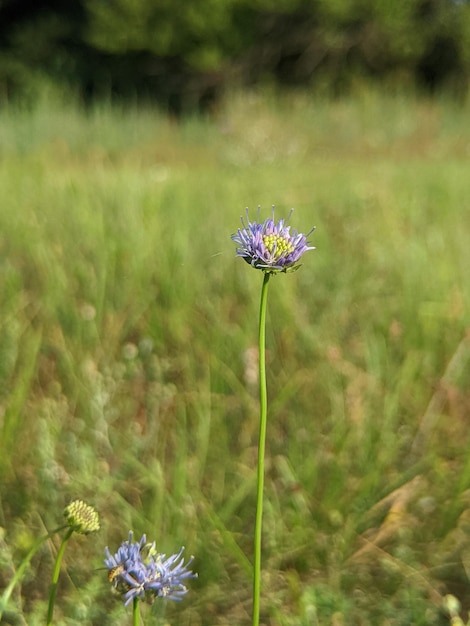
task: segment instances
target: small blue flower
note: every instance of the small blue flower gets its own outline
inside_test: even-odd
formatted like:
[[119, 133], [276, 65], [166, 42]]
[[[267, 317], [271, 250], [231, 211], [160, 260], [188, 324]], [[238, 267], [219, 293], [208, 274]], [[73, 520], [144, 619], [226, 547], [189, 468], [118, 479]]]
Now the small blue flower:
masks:
[[[267, 219], [261, 223], [249, 221], [247, 208], [246, 213], [247, 226], [241, 217], [243, 229], [238, 229], [236, 234], [232, 235], [232, 240], [239, 245], [236, 251], [237, 256], [241, 257], [254, 268], [273, 273], [280, 272], [293, 271], [299, 267], [298, 262], [304, 253], [315, 248], [309, 245], [307, 238], [314, 229], [305, 235], [291, 228], [287, 223], [293, 212], [292, 208], [287, 220], [281, 219], [275, 224], [274, 219], [274, 206], [273, 209], [273, 217]], [[260, 210], [258, 207], [258, 215]]]
[[152, 561], [149, 565], [149, 569], [151, 570], [149, 588], [155, 591], [157, 597], [165, 597], [179, 602], [188, 591], [183, 581], [198, 576], [188, 569], [193, 560], [192, 556], [185, 565], [183, 556], [184, 548], [181, 548], [180, 552], [167, 558], [166, 555], [157, 553], [153, 557], [151, 552]]
[[168, 558], [156, 550], [155, 541], [151, 544], [147, 543], [145, 534], [137, 543], [132, 541], [133, 534], [131, 531], [127, 541], [123, 542], [116, 553], [112, 556], [107, 546], [105, 550], [106, 558], [104, 562], [109, 571], [108, 578], [112, 584], [115, 591], [123, 596], [125, 605], [127, 605], [137, 597], [152, 604], [156, 597], [163, 597], [173, 600], [179, 601], [188, 591], [183, 581], [189, 578], [194, 578], [198, 575], [188, 569], [193, 560], [192, 556], [185, 565], [183, 555], [184, 548]]

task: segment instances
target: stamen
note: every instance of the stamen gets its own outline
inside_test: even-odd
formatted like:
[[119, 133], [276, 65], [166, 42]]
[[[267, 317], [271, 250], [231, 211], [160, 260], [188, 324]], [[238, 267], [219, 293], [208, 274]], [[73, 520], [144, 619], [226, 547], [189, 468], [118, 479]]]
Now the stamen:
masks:
[[276, 261], [282, 256], [294, 252], [294, 247], [290, 241], [290, 240], [277, 234], [272, 234], [268, 235], [263, 235], [263, 242], [266, 248]]

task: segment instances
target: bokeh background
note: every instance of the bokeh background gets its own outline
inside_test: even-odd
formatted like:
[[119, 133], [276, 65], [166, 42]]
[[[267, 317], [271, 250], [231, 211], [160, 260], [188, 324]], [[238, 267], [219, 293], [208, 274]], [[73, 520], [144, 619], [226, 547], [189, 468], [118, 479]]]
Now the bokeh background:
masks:
[[[258, 416], [257, 367], [257, 319], [262, 275], [237, 258], [231, 236], [246, 208], [285, 217], [293, 206], [292, 226], [304, 233], [317, 226], [300, 271], [272, 278], [268, 305], [267, 346], [269, 407], [263, 555], [262, 623], [267, 626], [390, 626], [450, 624], [444, 601], [447, 593], [458, 597], [464, 624], [470, 604], [470, 391], [469, 287], [470, 179], [470, 4], [447, 0], [236, 0], [218, 1], [96, 0], [40, 3], [2, 0], [0, 12], [0, 594], [38, 538], [62, 523], [62, 510], [75, 497], [96, 506], [103, 526], [99, 534], [71, 538], [65, 555], [55, 611], [55, 624], [125, 625], [132, 616], [112, 593], [103, 564], [105, 545], [114, 552], [130, 531], [146, 536], [168, 555], [184, 545], [199, 575], [182, 604], [164, 602], [142, 609], [146, 624], [241, 625], [250, 623]], [[33, 558], [1, 617], [5, 624], [43, 625], [59, 537], [52, 538]]]
[[198, 106], [205, 109], [215, 104], [226, 88], [253, 86], [264, 82], [281, 86], [309, 86], [317, 91], [343, 95], [360, 79], [418, 86], [430, 91], [448, 87], [461, 96], [466, 92], [470, 62], [470, 10], [463, 0], [397, 0], [392, 3], [381, 0], [227, 0], [188, 0], [180, 7], [170, 2], [151, 0], [81, 0], [38, 2], [23, 0], [3, 0], [0, 6], [0, 97], [5, 101], [18, 94], [32, 97], [38, 82], [49, 81], [84, 98], [121, 96], [132, 99], [145, 97], [159, 102], [161, 106], [177, 114]]

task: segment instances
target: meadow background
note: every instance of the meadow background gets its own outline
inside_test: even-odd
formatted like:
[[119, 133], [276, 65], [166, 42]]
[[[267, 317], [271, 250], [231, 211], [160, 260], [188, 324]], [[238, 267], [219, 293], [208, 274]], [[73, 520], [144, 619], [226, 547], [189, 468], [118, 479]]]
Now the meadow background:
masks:
[[[84, 108], [77, 100], [46, 92], [32, 104], [11, 103], [0, 108], [0, 472], [0, 580], [4, 587], [37, 537], [62, 523], [62, 509], [77, 496], [97, 507], [103, 530], [89, 537], [74, 536], [67, 547], [56, 607], [56, 624], [125, 625], [131, 615], [111, 593], [103, 563], [105, 545], [114, 551], [131, 530], [144, 534], [168, 555], [184, 544], [198, 574], [182, 604], [161, 602], [145, 623], [202, 626], [250, 623], [252, 542], [255, 506], [258, 409], [256, 370], [257, 316], [262, 275], [237, 258], [231, 238], [246, 207], [265, 218], [275, 204], [278, 218], [295, 208], [291, 225], [305, 233], [314, 225], [313, 245], [297, 273], [272, 279], [268, 307], [267, 342], [269, 402], [263, 560], [262, 623], [272, 626], [399, 626], [450, 623], [441, 607], [444, 594], [452, 593], [470, 607], [470, 440], [469, 231], [470, 104], [444, 96], [432, 98], [365, 87], [337, 100], [301, 91], [289, 94], [252, 89], [228, 94], [213, 116], [188, 115], [177, 123], [151, 106], [99, 102]], [[43, 624], [58, 539], [43, 546], [14, 594], [4, 624]]]

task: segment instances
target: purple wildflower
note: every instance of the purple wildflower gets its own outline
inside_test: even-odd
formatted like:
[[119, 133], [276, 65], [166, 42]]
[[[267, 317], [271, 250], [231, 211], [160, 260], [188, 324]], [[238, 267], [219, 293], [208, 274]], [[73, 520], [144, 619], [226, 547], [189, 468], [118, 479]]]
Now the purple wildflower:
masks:
[[237, 256], [241, 257], [254, 268], [273, 273], [280, 272], [293, 271], [299, 267], [298, 262], [304, 253], [315, 248], [309, 245], [307, 237], [313, 232], [314, 228], [305, 235], [291, 228], [287, 223], [294, 209], [292, 209], [287, 219], [281, 219], [275, 224], [274, 219], [274, 206], [273, 209], [273, 217], [267, 219], [261, 223], [249, 221], [247, 208], [246, 213], [247, 226], [241, 217], [242, 227], [232, 236], [232, 240], [239, 245], [236, 251]]
[[185, 565], [183, 556], [184, 548], [181, 548], [178, 554], [174, 554], [167, 558], [165, 554], [155, 554], [150, 565], [151, 575], [150, 577], [149, 588], [156, 592], [157, 597], [166, 597], [179, 602], [188, 591], [183, 581], [198, 576], [188, 569], [193, 560], [192, 556]]
[[125, 606], [137, 597], [152, 604], [156, 597], [163, 597], [173, 600], [179, 601], [188, 591], [183, 581], [198, 576], [188, 569], [193, 560], [192, 556], [185, 565], [183, 555], [184, 548], [168, 558], [164, 555], [157, 552], [155, 543], [147, 544], [145, 535], [137, 542], [132, 542], [132, 532], [130, 532], [128, 540], [123, 542], [116, 553], [112, 556], [107, 546], [105, 550], [106, 558], [104, 562], [109, 571], [108, 577], [117, 593], [123, 595]]

